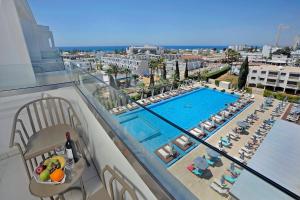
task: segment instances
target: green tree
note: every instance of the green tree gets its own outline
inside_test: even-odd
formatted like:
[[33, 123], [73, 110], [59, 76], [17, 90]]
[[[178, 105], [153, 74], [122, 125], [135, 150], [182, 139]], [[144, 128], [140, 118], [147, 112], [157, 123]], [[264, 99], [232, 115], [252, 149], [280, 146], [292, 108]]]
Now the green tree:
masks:
[[140, 95], [141, 93], [141, 98], [143, 98], [145, 93], [147, 90], [147, 89], [144, 83], [143, 82], [139, 82], [138, 81], [137, 86], [139, 89]]
[[117, 87], [118, 87], [117, 77], [118, 75], [121, 71], [121, 69], [115, 64], [111, 64], [107, 70], [106, 71], [107, 74], [109, 75], [113, 75], [116, 88]]
[[227, 63], [231, 63], [237, 61], [238, 61], [241, 56], [239, 55], [241, 54], [236, 51], [232, 49], [228, 49], [225, 51], [226, 61]]
[[175, 69], [174, 80], [175, 78], [178, 82], [180, 79], [179, 65], [178, 60], [176, 60], [175, 65]]
[[295, 63], [296, 66], [300, 66], [300, 59], [297, 59]]
[[166, 63], [164, 63], [166, 62], [162, 63], [162, 67], [161, 76], [162, 79], [166, 80], [166, 74], [167, 76], [166, 67]]
[[128, 74], [129, 75], [131, 72], [132, 71], [128, 68], [124, 68], [124, 70], [123, 68], [121, 72], [125, 74], [126, 84], [127, 88], [128, 87], [130, 82]]
[[132, 77], [134, 81], [135, 84], [137, 84], [137, 80], [139, 77], [139, 75], [135, 74], [133, 74]]
[[246, 57], [246, 58], [242, 64], [240, 69], [238, 81], [238, 88], [241, 89], [246, 85], [248, 73], [249, 73], [249, 68], [248, 57]]
[[188, 79], [188, 59], [185, 59], [185, 67], [184, 78], [187, 79]]
[[271, 54], [278, 55], [286, 55], [287, 57], [291, 57], [290, 56], [292, 49], [289, 47], [284, 47], [284, 48], [276, 50], [276, 51]]
[[158, 61], [154, 59], [153, 59], [149, 61], [150, 75], [150, 79], [149, 88], [154, 87], [155, 82], [154, 81], [154, 72], [156, 68], [157, 70], [158, 65]]

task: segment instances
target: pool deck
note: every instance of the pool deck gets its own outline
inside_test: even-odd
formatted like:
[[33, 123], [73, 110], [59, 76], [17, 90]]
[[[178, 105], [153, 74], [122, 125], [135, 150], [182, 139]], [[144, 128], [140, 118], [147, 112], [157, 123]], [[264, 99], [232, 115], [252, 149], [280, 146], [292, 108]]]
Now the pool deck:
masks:
[[[197, 156], [207, 155], [206, 152], [206, 145], [200, 145], [194, 149], [170, 167], [168, 169], [171, 174], [172, 174], [180, 181], [192, 192], [198, 197], [202, 199], [229, 199], [230, 195], [226, 197], [222, 196], [209, 187], [214, 180], [215, 179], [219, 179], [225, 173], [229, 174], [226, 169], [230, 166], [231, 161], [221, 156], [221, 161], [216, 166], [208, 168], [208, 173], [201, 178], [196, 176], [186, 169], [187, 166], [190, 165]], [[249, 114], [253, 113], [255, 109], [259, 109], [260, 105], [263, 101], [263, 97], [256, 95], [254, 103], [253, 103], [224, 126], [205, 141], [216, 147], [219, 140], [220, 140], [220, 136], [224, 136], [235, 127], [237, 122], [246, 118]], [[241, 135], [238, 141], [231, 140], [233, 144], [231, 148], [225, 148], [226, 152], [230, 155], [240, 157], [238, 152], [241, 147], [245, 145], [246, 142], [250, 140], [251, 137], [265, 119], [269, 119], [274, 108], [280, 101], [275, 100], [272, 107], [268, 107], [270, 108], [264, 112], [256, 112], [259, 118], [247, 131], [250, 133], [247, 135]]]

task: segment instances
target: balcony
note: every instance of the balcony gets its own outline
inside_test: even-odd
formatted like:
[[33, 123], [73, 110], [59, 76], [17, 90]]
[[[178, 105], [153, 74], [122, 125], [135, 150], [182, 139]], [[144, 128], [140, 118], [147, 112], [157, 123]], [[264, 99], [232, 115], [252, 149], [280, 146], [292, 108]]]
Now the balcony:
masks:
[[289, 79], [295, 80], [299, 80], [300, 76], [291, 76], [290, 74]]
[[[85, 149], [93, 166], [85, 172], [84, 183], [88, 198], [101, 199], [102, 195], [106, 190], [103, 186], [105, 180], [98, 176], [106, 166], [110, 166], [113, 170], [119, 174], [122, 180], [126, 181], [139, 199], [223, 199], [239, 194], [237, 187], [244, 186], [252, 191], [256, 189], [256, 185], [246, 185], [238, 180], [243, 178], [245, 174], [253, 180], [263, 183], [264, 189], [275, 192], [279, 197], [287, 198], [298, 197], [294, 192], [289, 190], [275, 182], [267, 181], [273, 177], [267, 177], [257, 171], [254, 166], [249, 167], [241, 162], [238, 151], [251, 137], [262, 121], [268, 118], [273, 110], [270, 109], [258, 114], [260, 120], [248, 129], [249, 135], [240, 135], [238, 141], [232, 141], [232, 148], [225, 148], [227, 153], [220, 151], [217, 144], [221, 136], [225, 137], [243, 116], [249, 114], [254, 109], [246, 109], [243, 113], [228, 121], [224, 126], [220, 126], [213, 135], [205, 140], [200, 139], [186, 130], [147, 107], [135, 102], [138, 107], [136, 110], [140, 110], [144, 113], [139, 124], [141, 131], [139, 136], [141, 140], [137, 140], [131, 133], [131, 129], [123, 126], [126, 120], [120, 121], [118, 115], [112, 115], [113, 108], [126, 106], [122, 112], [129, 112], [128, 104], [134, 102], [127, 95], [101, 81], [96, 75], [76, 68], [68, 74], [70, 78], [65, 83], [40, 85], [29, 88], [7, 90], [0, 92], [1, 126], [1, 133], [0, 148], [1, 158], [0, 162], [2, 178], [0, 185], [0, 194], [8, 199], [37, 199], [28, 192], [28, 181], [18, 152], [14, 149], [8, 149], [9, 135], [14, 114], [19, 107], [32, 100], [43, 97], [56, 96], [65, 98], [69, 100], [77, 113], [82, 125], [79, 129], [85, 144]], [[199, 145], [184, 155], [184, 151], [176, 148], [183, 156], [175, 163], [168, 167], [156, 157], [154, 153], [147, 150], [142, 141], [153, 139], [161, 130], [167, 128], [172, 133], [181, 133], [186, 135], [194, 142]], [[192, 173], [187, 168], [196, 157], [208, 154], [210, 148], [220, 155], [217, 162], [208, 167], [203, 176], [198, 176], [193, 173], [202, 171], [198, 169]], [[224, 173], [233, 183], [220, 184], [221, 178]], [[262, 98], [258, 98], [250, 106], [257, 109], [262, 102]], [[230, 165], [236, 166], [232, 172], [242, 174], [233, 178], [230, 174]], [[75, 193], [65, 195], [71, 199], [79, 195]], [[18, 185], [18, 193], [8, 189]], [[115, 188], [115, 194], [121, 194], [119, 188]], [[150, 135], [142, 135], [150, 132], [156, 132]], [[152, 123], [160, 128], [154, 129]], [[147, 121], [154, 122], [147, 125]], [[165, 141], [167, 145], [170, 141]]]
[[277, 75], [273, 74], [268, 74], [268, 77], [277, 78], [278, 77], [278, 73]]

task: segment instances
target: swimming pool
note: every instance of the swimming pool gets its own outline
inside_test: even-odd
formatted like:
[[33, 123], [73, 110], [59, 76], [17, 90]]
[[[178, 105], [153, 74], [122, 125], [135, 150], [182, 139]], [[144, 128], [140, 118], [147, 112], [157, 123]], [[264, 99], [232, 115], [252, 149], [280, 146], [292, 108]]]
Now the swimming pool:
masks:
[[[206, 88], [202, 88], [185, 94], [147, 106], [150, 109], [181, 127], [187, 130], [197, 126], [202, 121], [207, 119], [212, 115], [227, 107], [226, 105], [234, 102], [238, 100], [239, 96]], [[160, 147], [172, 141], [182, 133], [177, 129], [173, 127], [147, 111], [143, 109], [139, 109], [134, 111], [128, 112], [116, 117], [130, 135], [131, 135], [142, 144], [148, 150], [152, 153]], [[184, 152], [176, 148], [179, 152], [181, 156], [185, 155], [189, 150]], [[168, 167], [175, 162], [175, 160], [167, 164]], [[215, 132], [211, 132], [207, 137], [208, 137]]]

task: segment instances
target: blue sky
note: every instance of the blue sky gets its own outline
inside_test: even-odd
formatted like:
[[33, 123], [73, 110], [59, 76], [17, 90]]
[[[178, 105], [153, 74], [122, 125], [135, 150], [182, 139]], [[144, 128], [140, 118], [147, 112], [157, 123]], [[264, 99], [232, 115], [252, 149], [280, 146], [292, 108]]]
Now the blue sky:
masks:
[[57, 46], [81, 46], [147, 44], [168, 45], [209, 45], [248, 44], [258, 45], [274, 43], [278, 24], [285, 24], [289, 26], [288, 30], [283, 30], [280, 44], [284, 45], [293, 43], [294, 38], [296, 34], [300, 34], [300, 0], [294, 0], [203, 0], [116, 0], [112, 1], [96, 0], [28, 0], [34, 14], [38, 23], [44, 25], [48, 25], [53, 32]]

